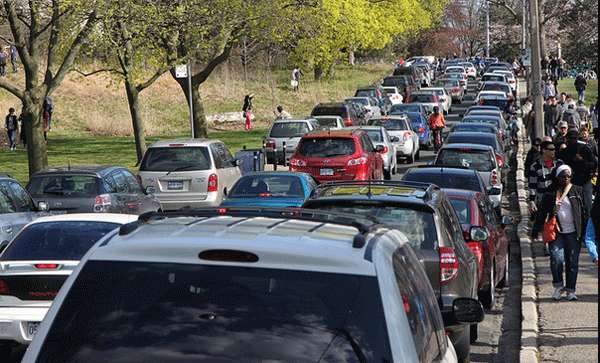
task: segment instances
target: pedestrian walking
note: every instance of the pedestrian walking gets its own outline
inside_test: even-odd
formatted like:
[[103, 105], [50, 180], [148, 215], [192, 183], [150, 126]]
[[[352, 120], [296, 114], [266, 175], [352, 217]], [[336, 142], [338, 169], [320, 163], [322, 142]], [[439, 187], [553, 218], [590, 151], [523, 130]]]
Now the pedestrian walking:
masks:
[[548, 79], [545, 84], [544, 86], [543, 93], [544, 99], [548, 99], [550, 97], [556, 97], [556, 89], [554, 83], [552, 79]]
[[559, 57], [558, 62], [558, 79], [561, 80], [564, 78], [564, 74], [565, 66], [566, 63], [562, 57]]
[[574, 129], [579, 130], [581, 127], [581, 119], [579, 115], [575, 109], [575, 104], [573, 103], [568, 103], [567, 108], [562, 114], [561, 116], [561, 120], [567, 122], [569, 129]]
[[578, 101], [580, 101], [584, 102], [585, 100], [585, 92], [587, 85], [587, 81], [583, 74], [579, 73], [576, 77], [574, 83], [575, 88], [578, 94]]
[[533, 141], [529, 150], [526, 156], [524, 164], [524, 170], [525, 178], [529, 180], [530, 167], [533, 163], [541, 157], [541, 142], [542, 142], [541, 138], [537, 137]]
[[6, 66], [8, 55], [4, 47], [2, 47], [2, 48], [0, 51], [0, 76], [6, 76]]
[[6, 117], [5, 122], [5, 128], [7, 132], [9, 144], [9, 149], [12, 151], [16, 150], [16, 145], [18, 126], [18, 122], [17, 117], [15, 113], [15, 108], [9, 108], [9, 113]]
[[43, 105], [43, 109], [44, 127], [46, 132], [47, 132], [52, 129], [51, 128], [51, 124], [53, 111], [54, 107], [53, 102], [51, 98], [47, 96], [44, 100]]
[[10, 46], [10, 58], [13, 70], [13, 73], [17, 73], [18, 69], [17, 65], [18, 53], [16, 46], [14, 44]]
[[590, 112], [588, 108], [585, 105], [583, 101], [577, 101], [576, 111], [579, 115], [583, 126], [584, 124], [588, 127], [588, 131], [592, 129], [590, 122]]
[[285, 111], [281, 105], [278, 105], [275, 111], [273, 111], [275, 115], [275, 120], [287, 119], [291, 119], [291, 114], [286, 111]]
[[[586, 229], [585, 237], [584, 239], [586, 247], [591, 258], [597, 267], [598, 265], [598, 237], [598, 233], [600, 233], [600, 198], [595, 198], [591, 211], [590, 217], [588, 219]], [[600, 191], [597, 187], [596, 192], [597, 196]]]
[[565, 121], [560, 121], [559, 123], [558, 121], [558, 132], [554, 138], [553, 137], [553, 141], [557, 149], [557, 150], [561, 150], [567, 147], [567, 142], [568, 125]]
[[593, 186], [591, 182], [592, 177], [597, 168], [596, 159], [588, 146], [584, 143], [578, 140], [580, 134], [575, 130], [569, 130], [567, 134], [567, 146], [558, 152], [558, 157], [567, 165], [572, 169], [571, 183], [582, 188], [587, 208], [586, 212], [589, 213], [592, 204]]
[[596, 141], [592, 138], [590, 136], [589, 129], [585, 126], [581, 128], [580, 133], [580, 141], [586, 144], [590, 149], [596, 160], [598, 160], [598, 147]]
[[543, 196], [549, 189], [553, 181], [552, 176], [553, 170], [557, 167], [563, 165], [562, 160], [556, 158], [556, 147], [552, 141], [545, 140], [540, 143], [541, 155], [531, 163], [528, 174], [529, 204], [528, 206], [530, 213], [535, 213], [538, 209]]
[[[561, 165], [556, 169], [555, 180], [550, 191], [544, 194], [538, 214], [532, 230], [533, 236], [537, 236], [544, 228], [545, 242], [549, 244], [550, 254], [550, 266], [552, 273], [554, 291], [551, 299], [560, 300], [562, 294], [566, 292], [568, 301], [577, 300], [576, 289], [578, 270], [578, 263], [580, 248], [580, 241], [583, 236], [587, 219], [586, 207], [581, 188], [571, 183], [572, 171], [568, 165]], [[566, 276], [562, 277], [564, 271]]]
[[544, 121], [545, 131], [546, 135], [554, 136], [556, 135], [555, 128], [560, 120], [560, 116], [558, 106], [555, 96], [551, 96], [547, 98], [546, 102], [543, 107], [544, 113]]
[[301, 70], [297, 67], [295, 67], [292, 72], [292, 74], [291, 85], [294, 91], [298, 91], [299, 89], [299, 87], [300, 79], [303, 74]]
[[245, 120], [245, 130], [250, 132], [251, 128], [251, 120], [253, 109], [253, 105], [252, 103], [254, 95], [252, 94], [247, 94], [244, 99], [244, 102], [242, 110], [243, 110], [243, 116]]
[[551, 77], [556, 80], [558, 79], [558, 72], [557, 74], [558, 66], [558, 62], [556, 58], [555, 57], [551, 57], [549, 62], [550, 72]]

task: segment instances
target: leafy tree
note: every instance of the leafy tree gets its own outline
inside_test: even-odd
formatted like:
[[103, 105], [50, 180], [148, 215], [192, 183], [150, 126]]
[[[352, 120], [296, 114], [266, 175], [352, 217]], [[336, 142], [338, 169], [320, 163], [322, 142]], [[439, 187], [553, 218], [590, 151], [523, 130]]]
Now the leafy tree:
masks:
[[47, 167], [47, 147], [44, 138], [44, 127], [42, 119], [42, 108], [44, 100], [60, 85], [66, 75], [73, 68], [73, 63], [98, 22], [102, 11], [100, 2], [93, 0], [33, 0], [27, 1], [3, 0], [0, 10], [0, 19], [9, 25], [13, 42], [18, 52], [25, 74], [24, 84], [20, 84], [6, 77], [0, 78], [0, 86], [21, 100], [22, 104], [22, 113], [27, 143], [29, 170], [30, 175]]

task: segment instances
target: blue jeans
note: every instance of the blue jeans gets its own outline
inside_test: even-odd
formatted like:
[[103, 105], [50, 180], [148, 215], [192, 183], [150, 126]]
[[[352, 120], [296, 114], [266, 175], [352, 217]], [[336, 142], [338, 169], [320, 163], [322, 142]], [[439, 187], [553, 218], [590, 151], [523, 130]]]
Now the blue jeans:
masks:
[[583, 89], [579, 89], [581, 90], [577, 90], [578, 96], [578, 101], [580, 101], [584, 102], [585, 100], [585, 90]]
[[10, 148], [12, 148], [16, 146], [16, 130], [9, 130], [7, 131], [9, 144]]
[[[550, 264], [553, 280], [553, 288], [561, 288], [565, 287], [566, 292], [575, 292], [578, 272], [578, 261], [580, 250], [580, 244], [577, 239], [576, 232], [565, 234], [557, 233], [557, 239], [551, 243], [549, 247], [550, 251]], [[566, 276], [566, 287], [563, 282], [563, 263]]]

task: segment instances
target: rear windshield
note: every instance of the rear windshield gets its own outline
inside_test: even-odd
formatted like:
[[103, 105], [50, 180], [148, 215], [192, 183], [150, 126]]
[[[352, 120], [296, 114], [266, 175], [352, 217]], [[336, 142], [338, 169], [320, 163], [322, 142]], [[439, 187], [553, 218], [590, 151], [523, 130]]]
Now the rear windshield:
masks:
[[346, 102], [361, 104], [361, 105], [368, 106], [369, 104], [369, 103], [368, 99], [362, 98], [355, 98], [351, 99], [346, 99]]
[[450, 68], [445, 70], [446, 73], [463, 73], [465, 72], [464, 69], [460, 68]]
[[380, 130], [365, 130], [367, 133], [372, 142], [383, 142], [383, 138], [382, 133]]
[[306, 122], [281, 122], [279, 123], [274, 123], [271, 128], [270, 137], [276, 138], [289, 137], [301, 137], [306, 133], [310, 131], [308, 126]]
[[315, 107], [312, 112], [311, 114], [312, 116], [329, 115], [336, 115], [346, 119], [347, 115], [347, 110], [343, 107]]
[[443, 188], [463, 189], [477, 191], [482, 191], [482, 188], [476, 175], [471, 173], [467, 174], [463, 173], [460, 174], [449, 172], [430, 171], [432, 172], [424, 171], [419, 171], [417, 172], [408, 172], [403, 178], [402, 180], [423, 182], [436, 184], [438, 186]]
[[318, 121], [319, 126], [322, 127], [336, 127], [338, 126], [337, 119], [333, 118], [319, 118]]
[[193, 264], [92, 261], [86, 263], [57, 314], [38, 357], [39, 362], [241, 362], [357, 362], [363, 360], [371, 362], [391, 362], [392, 358], [377, 277], [306, 271]]
[[450, 133], [446, 138], [445, 142], [449, 144], [458, 143], [471, 143], [484, 145], [488, 145], [497, 150], [499, 146], [495, 135], [483, 134], [476, 136], [476, 140], [471, 134], [466, 135], [459, 133]]
[[386, 88], [388, 89], [384, 88], [384, 93], [387, 95], [391, 95], [396, 94], [396, 90], [394, 89]]
[[410, 101], [408, 102], [430, 103], [434, 102], [433, 95], [429, 94], [411, 94], [410, 97]]
[[354, 201], [350, 203], [342, 202], [337, 205], [330, 201], [317, 205], [320, 210], [329, 210], [355, 214], [363, 216], [370, 216], [375, 217], [383, 223], [394, 227], [404, 233], [412, 247], [419, 249], [430, 250], [435, 249], [438, 245], [436, 228], [432, 212], [414, 210], [395, 205], [389, 206], [369, 202], [364, 204], [359, 201]]
[[499, 127], [499, 119], [495, 118], [485, 117], [476, 117], [478, 116], [474, 114], [472, 118], [470, 114], [469, 117], [466, 117], [461, 120], [462, 123], [484, 123]]
[[459, 132], [463, 131], [472, 132], [476, 132], [495, 133], [494, 127], [490, 127], [491, 125], [480, 124], [476, 123], [463, 123], [461, 124], [455, 124], [452, 128], [453, 132], [457, 131]]
[[393, 85], [400, 84], [404, 85], [408, 83], [408, 81], [406, 78], [402, 77], [386, 77], [388, 78], [384, 78], [383, 85]]
[[421, 106], [419, 105], [402, 104], [400, 105], [396, 105], [392, 106], [391, 110], [391, 114], [398, 114], [406, 112], [417, 112], [417, 113], [421, 112]]
[[228, 198], [268, 197], [277, 198], [277, 197], [296, 198], [304, 198], [304, 191], [300, 178], [292, 176], [251, 175], [253, 176], [245, 176], [239, 179], [228, 194]]
[[335, 138], [306, 138], [302, 139], [297, 151], [301, 155], [312, 157], [333, 157], [338, 156], [351, 155], [355, 153], [355, 142], [353, 138], [343, 138], [337, 137]]
[[436, 164], [460, 166], [468, 167], [475, 170], [485, 172], [490, 172], [496, 167], [489, 151], [483, 150], [477, 150], [465, 148], [461, 150], [457, 149], [441, 149], [436, 160]]
[[487, 76], [482, 76], [482, 81], [499, 81], [504, 82], [505, 80], [504, 76], [498, 75], [499, 76], [489, 75], [485, 75]]
[[498, 84], [494, 84], [484, 83], [484, 84], [481, 90], [484, 91], [495, 91], [510, 92], [510, 86], [506, 85]]
[[98, 195], [101, 183], [100, 179], [94, 176], [84, 175], [48, 175], [46, 176], [41, 176], [33, 177], [28, 187], [29, 192], [33, 196], [37, 196], [47, 194], [71, 197], [89, 197]]
[[458, 199], [452, 199], [452, 197], [450, 197], [450, 202], [454, 209], [456, 213], [461, 224], [467, 224], [471, 221], [469, 219], [470, 213], [470, 208], [469, 204], [466, 200]]
[[190, 171], [207, 170], [211, 168], [211, 161], [209, 151], [207, 147], [154, 147], [147, 150], [140, 167], [140, 171], [176, 171], [180, 170]]
[[438, 86], [442, 86], [446, 88], [454, 87], [458, 87], [459, 86], [459, 82], [456, 80], [445, 80], [443, 81], [439, 81], [436, 83]]
[[119, 227], [121, 225], [116, 223], [84, 221], [61, 221], [59, 222], [46, 222], [33, 224], [25, 228], [11, 243], [0, 257], [0, 260], [80, 260], [85, 253], [101, 238], [109, 232]]
[[[376, 97], [376, 90], [359, 90], [355, 92], [355, 97]], [[356, 100], [350, 100], [353, 102]]]
[[[383, 119], [376, 119], [368, 123], [371, 125], [376, 126], [383, 126], [385, 129], [390, 130], [409, 130], [408, 126], [405, 120], [399, 120], [391, 119], [387, 120]], [[370, 139], [374, 140], [373, 138]], [[371, 134], [368, 135], [371, 136]]]

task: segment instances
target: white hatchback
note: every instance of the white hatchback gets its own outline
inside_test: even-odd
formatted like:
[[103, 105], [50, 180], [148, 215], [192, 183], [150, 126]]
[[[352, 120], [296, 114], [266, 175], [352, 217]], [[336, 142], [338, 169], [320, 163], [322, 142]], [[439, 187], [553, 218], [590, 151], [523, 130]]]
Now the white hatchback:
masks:
[[137, 220], [138, 216], [123, 214], [107, 214], [92, 213], [88, 214], [67, 214], [40, 218], [26, 225], [14, 239], [8, 243], [0, 255], [0, 346], [0, 350], [5, 350], [15, 343], [27, 344], [31, 341], [53, 300], [66, 279], [78, 265], [80, 260], [91, 247], [106, 234], [124, 224]]

